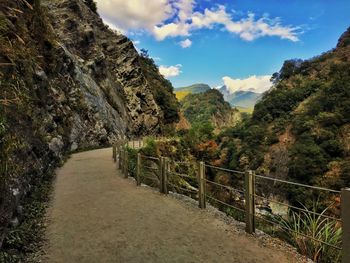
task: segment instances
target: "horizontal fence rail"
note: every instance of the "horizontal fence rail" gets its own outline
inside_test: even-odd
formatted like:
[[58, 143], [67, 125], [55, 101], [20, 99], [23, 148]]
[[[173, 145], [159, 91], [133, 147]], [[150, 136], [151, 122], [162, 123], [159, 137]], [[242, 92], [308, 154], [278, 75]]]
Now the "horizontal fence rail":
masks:
[[[255, 220], [260, 220], [286, 232], [295, 234], [318, 243], [323, 244], [333, 249], [342, 251], [342, 263], [350, 263], [350, 188], [339, 190], [330, 189], [323, 187], [308, 185], [258, 174], [251, 170], [245, 171], [234, 170], [216, 166], [202, 162], [197, 163], [193, 162], [177, 161], [161, 156], [151, 156], [142, 154], [138, 151], [136, 159], [136, 167], [133, 171], [130, 167], [128, 152], [128, 148], [137, 149], [143, 147], [143, 140], [138, 140], [127, 141], [122, 140], [113, 145], [112, 157], [117, 166], [126, 178], [132, 172], [136, 180], [137, 186], [141, 185], [141, 179], [151, 180], [158, 186], [161, 193], [168, 194], [169, 190], [183, 194], [186, 193], [197, 201], [200, 208], [206, 208], [207, 200], [224, 207], [236, 210], [244, 215], [246, 226], [246, 232], [251, 233], [255, 232], [256, 224]], [[306, 209], [306, 206], [299, 207], [273, 199], [257, 193], [260, 190], [256, 188], [262, 181], [285, 184], [315, 191], [327, 192], [333, 195], [339, 196], [341, 201], [341, 218]], [[308, 235], [292, 229], [275, 218], [266, 216], [262, 212], [256, 211], [259, 201], [277, 204], [293, 211], [319, 217], [325, 220], [334, 221], [342, 226], [342, 241], [341, 246], [335, 245], [313, 236]], [[215, 170], [235, 176], [234, 179], [240, 181], [237, 186], [241, 186], [243, 189], [212, 180], [211, 181], [208, 177]], [[213, 195], [213, 194], [225, 193], [235, 200], [233, 206], [232, 202], [228, 203]], [[209, 194], [210, 190], [215, 192]], [[262, 207], [265, 203], [261, 203]]]

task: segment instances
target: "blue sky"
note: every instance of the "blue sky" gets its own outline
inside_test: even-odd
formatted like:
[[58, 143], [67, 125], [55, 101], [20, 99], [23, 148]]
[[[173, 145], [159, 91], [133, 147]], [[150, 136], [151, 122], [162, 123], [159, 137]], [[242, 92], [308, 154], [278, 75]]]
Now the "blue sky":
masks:
[[292, 58], [299, 58], [306, 59], [331, 49], [335, 46], [339, 37], [350, 24], [350, 1], [340, 0], [335, 1], [317, 0], [302, 1], [298, 0], [279, 1], [275, 0], [244, 0], [226, 1], [220, 0], [212, 1], [204, 0], [200, 1], [182, 0], [97, 0], [98, 10], [105, 21], [112, 27], [121, 31], [132, 39], [138, 49], [147, 49], [163, 73], [173, 83], [174, 87], [186, 86], [195, 83], [206, 83], [213, 87], [225, 84], [232, 85], [232, 89], [254, 88], [263, 90], [269, 75], [279, 70], [284, 60]]

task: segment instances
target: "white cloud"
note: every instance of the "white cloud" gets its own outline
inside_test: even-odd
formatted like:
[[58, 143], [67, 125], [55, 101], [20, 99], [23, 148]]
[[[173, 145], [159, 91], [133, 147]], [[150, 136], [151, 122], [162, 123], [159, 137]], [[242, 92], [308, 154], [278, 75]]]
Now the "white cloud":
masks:
[[255, 14], [249, 13], [246, 17], [238, 19], [233, 15], [236, 13], [229, 13], [222, 4], [210, 9], [206, 8], [203, 12], [194, 12], [195, 0], [131, 0], [127, 1], [123, 0], [97, 0], [98, 11], [108, 24], [114, 24], [118, 29], [125, 30], [145, 30], [153, 34], [156, 39], [161, 41], [168, 37], [189, 36], [193, 31], [205, 28], [211, 29], [218, 26], [227, 31], [238, 36], [245, 41], [251, 41], [261, 37], [270, 36], [280, 37], [282, 39], [287, 39], [294, 42], [299, 40], [298, 36], [301, 32], [301, 28], [288, 25], [282, 25], [280, 18], [270, 18], [267, 14], [257, 19]]
[[134, 45], [138, 45], [142, 42], [139, 40], [136, 40], [132, 41]]
[[178, 64], [174, 66], [169, 66], [169, 67], [162, 65], [159, 68], [159, 72], [166, 78], [178, 76], [181, 72], [181, 70], [180, 70], [182, 65], [180, 64]]
[[271, 75], [266, 75], [258, 76], [254, 75], [244, 79], [234, 79], [230, 77], [226, 76], [222, 78], [224, 83], [231, 94], [237, 91], [252, 91], [258, 93], [262, 93], [266, 91], [271, 88], [272, 85], [270, 81]]
[[191, 47], [192, 43], [193, 42], [189, 39], [185, 39], [185, 40], [179, 42], [180, 46], [183, 48], [187, 48]]
[[120, 28], [124, 30], [135, 29], [142, 29], [151, 30], [153, 26], [160, 23], [164, 21], [172, 16], [174, 11], [172, 6], [168, 0], [131, 0], [127, 1], [123, 0], [96, 0], [99, 14], [106, 20]]
[[189, 31], [190, 29], [190, 25], [185, 23], [170, 23], [165, 25], [159, 26], [155, 26], [153, 29], [153, 33], [156, 39], [160, 41], [163, 40], [168, 37], [184, 36], [188, 36], [190, 35]]

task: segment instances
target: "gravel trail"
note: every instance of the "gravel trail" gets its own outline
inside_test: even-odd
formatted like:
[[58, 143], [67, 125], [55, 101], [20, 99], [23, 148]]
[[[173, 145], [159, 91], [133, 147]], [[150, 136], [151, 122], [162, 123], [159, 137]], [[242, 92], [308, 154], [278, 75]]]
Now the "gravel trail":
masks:
[[112, 160], [112, 149], [103, 149], [75, 154], [58, 171], [51, 205], [48, 212], [47, 233], [47, 243], [43, 248], [45, 255], [41, 262], [63, 262], [67, 263], [84, 262], [98, 263], [103, 262], [148, 262], [153, 263], [162, 262], [201, 262], [274, 263], [298, 262], [296, 254], [267, 244], [262, 239], [247, 235], [207, 211], [170, 196], [165, 196], [147, 187], [137, 187], [132, 180], [123, 179]]

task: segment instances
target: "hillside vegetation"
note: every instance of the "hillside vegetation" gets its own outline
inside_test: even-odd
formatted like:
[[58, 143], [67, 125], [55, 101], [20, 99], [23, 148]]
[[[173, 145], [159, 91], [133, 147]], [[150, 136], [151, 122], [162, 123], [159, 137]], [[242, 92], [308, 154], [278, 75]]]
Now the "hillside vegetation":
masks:
[[[239, 127], [227, 130], [218, 138], [222, 143], [222, 149], [227, 149], [232, 153], [227, 156], [225, 163], [231, 167], [243, 169], [248, 167], [273, 176], [280, 177], [312, 185], [319, 185], [337, 189], [349, 185], [350, 181], [350, 66], [350, 46], [349, 42], [350, 28], [341, 37], [336, 48], [320, 56], [305, 61], [297, 60], [290, 60], [285, 62], [281, 70], [273, 76], [274, 86], [256, 105], [251, 119], [246, 121]], [[303, 200], [306, 193], [293, 191], [288, 198], [295, 202]], [[310, 201], [314, 200], [310, 195]]]
[[200, 83], [201, 84], [194, 84], [189, 86], [177, 88], [174, 90], [176, 95], [176, 98], [180, 101], [184, 99], [187, 95], [192, 94], [196, 94], [205, 92], [211, 89], [209, 85]]
[[210, 89], [205, 92], [201, 93], [187, 95], [181, 102], [181, 110], [183, 113], [185, 118], [192, 124], [201, 124], [208, 123], [214, 127], [218, 129], [225, 127], [234, 125], [240, 118], [240, 114], [236, 109], [232, 109], [229, 103], [225, 101], [222, 94], [218, 90]]
[[[115, 32], [105, 25], [96, 12], [96, 6], [93, 0], [62, 0], [58, 1], [38, 0], [1, 0], [0, 5], [0, 198], [0, 248], [15, 254], [23, 252], [33, 240], [31, 234], [41, 225], [37, 222], [26, 229], [31, 233], [23, 232], [27, 226], [8, 231], [8, 227], [15, 227], [23, 222], [23, 218], [34, 218], [37, 213], [44, 214], [41, 206], [36, 203], [28, 213], [29, 202], [24, 204], [23, 200], [50, 178], [53, 171], [69, 152], [109, 145], [117, 139], [148, 134], [158, 134], [178, 120], [178, 106], [171, 84], [160, 75], [157, 68], [146, 58], [140, 56], [130, 40], [125, 36]], [[0, 262], [4, 254], [0, 253]]]

